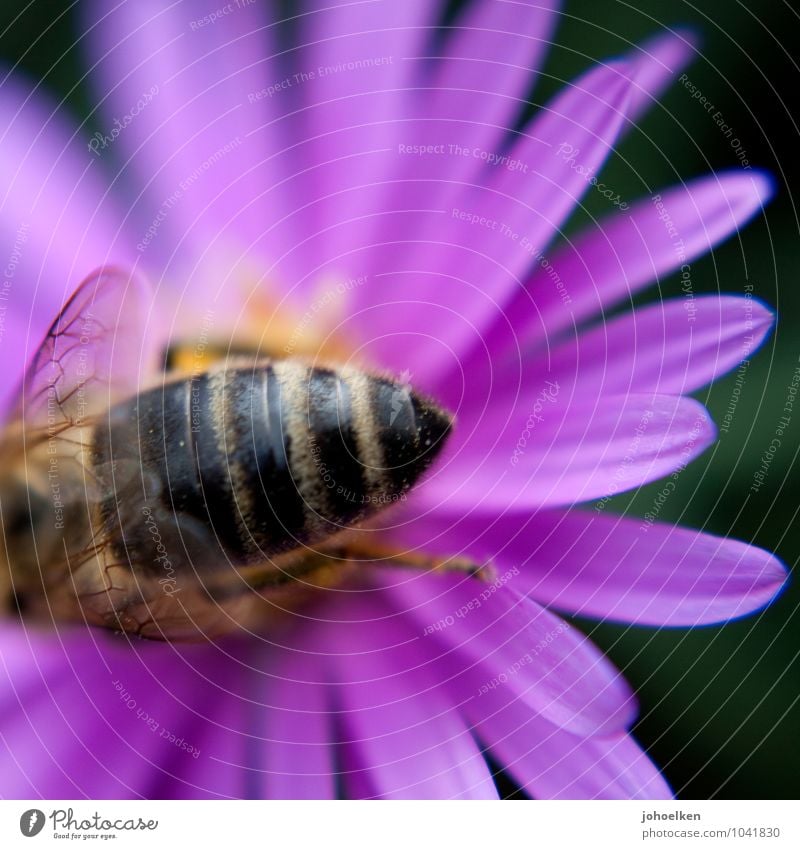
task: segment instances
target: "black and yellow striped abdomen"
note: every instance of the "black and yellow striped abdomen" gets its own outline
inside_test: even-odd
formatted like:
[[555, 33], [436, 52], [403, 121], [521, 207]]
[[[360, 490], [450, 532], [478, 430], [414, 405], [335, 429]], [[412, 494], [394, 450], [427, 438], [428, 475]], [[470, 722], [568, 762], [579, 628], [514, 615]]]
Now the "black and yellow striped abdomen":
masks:
[[315, 368], [292, 359], [213, 370], [154, 388], [112, 408], [108, 420], [96, 428], [94, 465], [110, 494], [101, 502], [101, 519], [115, 556], [148, 574], [160, 574], [168, 561], [171, 569], [203, 575], [234, 566], [248, 565], [303, 546], [311, 547], [398, 500], [417, 480], [442, 448], [450, 426], [449, 416], [399, 383], [358, 370]]

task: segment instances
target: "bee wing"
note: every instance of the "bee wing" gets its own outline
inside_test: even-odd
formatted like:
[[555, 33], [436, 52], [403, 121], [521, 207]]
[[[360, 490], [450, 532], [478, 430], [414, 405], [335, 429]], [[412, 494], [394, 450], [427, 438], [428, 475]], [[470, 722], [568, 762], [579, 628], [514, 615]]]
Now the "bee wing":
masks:
[[90, 416], [105, 410], [116, 401], [135, 393], [140, 383], [139, 376], [149, 370], [143, 360], [143, 333], [151, 296], [150, 287], [140, 275], [112, 267], [103, 267], [83, 281], [53, 323], [25, 373], [14, 415], [26, 431], [45, 429], [52, 435], [81, 422]]

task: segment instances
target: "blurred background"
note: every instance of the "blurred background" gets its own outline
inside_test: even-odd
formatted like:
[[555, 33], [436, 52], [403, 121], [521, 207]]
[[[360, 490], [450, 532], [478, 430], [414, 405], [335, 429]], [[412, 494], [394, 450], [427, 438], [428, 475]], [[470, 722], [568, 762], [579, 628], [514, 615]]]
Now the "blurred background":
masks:
[[[697, 0], [693, 3], [638, 0], [633, 6], [619, 0], [566, 0], [553, 48], [531, 99], [532, 110], [596, 60], [609, 58], [665, 28], [689, 27], [701, 38], [698, 58], [687, 71], [689, 79], [715, 106], [740, 142], [739, 155], [707, 110], [678, 82], [624, 140], [604, 172], [604, 181], [628, 201], [712, 169], [740, 168], [741, 157], [773, 174], [779, 189], [765, 216], [707, 256], [692, 263], [693, 292], [745, 292], [745, 285], [779, 312], [777, 331], [738, 379], [735, 372], [698, 395], [720, 423], [736, 389], [739, 393], [735, 416], [714, 447], [681, 474], [676, 492], [665, 502], [659, 518], [750, 541], [776, 552], [792, 568], [800, 556], [800, 481], [795, 472], [800, 441], [800, 401], [757, 493], [749, 490], [776, 429], [800, 354], [800, 231], [792, 189], [800, 177], [800, 102], [800, 14], [784, 0]], [[610, 655], [639, 693], [642, 713], [634, 731], [682, 798], [799, 798], [798, 740], [800, 724], [800, 586], [795, 582], [772, 607], [760, 614], [722, 627], [657, 631], [582, 621], [578, 623]], [[39, 79], [81, 119], [92, 111], [74, 6], [53, 0], [5, 0], [0, 6], [0, 61]], [[641, 515], [650, 509], [662, 485], [658, 483], [615, 501], [615, 509]], [[576, 230], [581, 216], [604, 214], [608, 203], [595, 191], [569, 227]], [[659, 281], [661, 297], [681, 295], [680, 274]], [[508, 796], [515, 796], [514, 788], [499, 777]]]

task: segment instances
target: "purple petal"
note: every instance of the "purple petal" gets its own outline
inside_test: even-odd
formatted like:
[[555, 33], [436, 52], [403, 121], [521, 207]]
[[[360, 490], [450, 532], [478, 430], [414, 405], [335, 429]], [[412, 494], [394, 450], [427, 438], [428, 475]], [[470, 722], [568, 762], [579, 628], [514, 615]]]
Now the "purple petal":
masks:
[[[657, 769], [628, 735], [582, 737], [568, 733], [530, 710], [528, 704], [509, 687], [486, 687], [486, 668], [478, 665], [456, 671], [449, 654], [434, 656], [428, 667], [452, 694], [452, 698], [493, 757], [528, 793], [538, 798], [670, 798], [670, 791]], [[447, 622], [437, 621], [429, 631], [450, 627]], [[398, 603], [401, 609], [405, 606], [401, 597]]]
[[61, 636], [6, 625], [1, 633], [0, 710], [4, 718], [0, 765], [3, 797], [87, 798], [127, 798], [153, 795], [170, 759], [177, 753], [197, 765], [191, 753], [178, 749], [149, 724], [151, 717], [162, 728], [183, 732], [190, 745], [197, 740], [196, 732], [186, 732], [180, 704], [162, 691], [153, 670], [145, 668], [140, 657], [122, 640], [114, 640], [107, 634], [76, 629]]
[[256, 701], [247, 708], [252, 718], [250, 737], [246, 741], [244, 769], [251, 771], [247, 781], [252, 790], [251, 797], [267, 799], [332, 799], [336, 794], [333, 757], [335, 742], [326, 688], [320, 684], [322, 674], [314, 657], [301, 652], [273, 651]]
[[[697, 38], [686, 30], [667, 34], [660, 34], [642, 43], [626, 57], [628, 65], [628, 75], [632, 82], [626, 105], [626, 123], [622, 130], [629, 131], [643, 113], [655, 103], [666, 88], [675, 81], [676, 75], [695, 55]], [[508, 339], [501, 343], [499, 338], [507, 332], [506, 321], [499, 318], [491, 334], [484, 340], [491, 348], [494, 342], [508, 346]], [[476, 366], [480, 367], [481, 346], [476, 346], [472, 353], [479, 362], [470, 361], [465, 365], [473, 373]], [[557, 277], [550, 276], [550, 283], [561, 282]], [[513, 310], [507, 314], [512, 317], [518, 308], [518, 303]], [[541, 264], [546, 267], [547, 257], [542, 257]], [[559, 294], [563, 294], [563, 290], [559, 288]]]
[[[162, 778], [157, 793], [168, 798], [206, 798], [217, 795], [239, 798], [333, 798], [335, 791], [333, 752], [334, 739], [326, 689], [315, 657], [304, 648], [305, 640], [292, 632], [276, 632], [293, 645], [286, 648], [254, 636], [226, 641], [214, 646], [177, 646], [178, 657], [171, 658], [169, 696], [184, 706], [182, 731], [201, 750], [197, 759], [180, 758], [177, 765], [169, 764], [170, 775]], [[181, 674], [182, 665], [190, 668]]]
[[690, 262], [736, 232], [745, 222], [762, 209], [772, 192], [771, 180], [762, 173], [737, 171], [700, 178], [686, 185], [664, 191], [638, 203], [627, 213], [617, 213], [599, 222], [596, 228], [586, 230], [552, 257], [549, 268], [537, 271], [527, 284], [525, 297], [507, 311], [509, 316], [514, 316], [516, 335], [526, 340], [549, 337], [631, 296], [651, 282], [684, 266], [691, 272]]
[[437, 508], [460, 514], [474, 508], [483, 510], [563, 505], [621, 493], [666, 475], [688, 464], [714, 441], [717, 432], [704, 407], [693, 399], [661, 395], [606, 396], [587, 408], [558, 392], [535, 405], [520, 406], [514, 417], [504, 423], [488, 416], [473, 433], [456, 434], [444, 451], [440, 468], [417, 488], [410, 508], [419, 516]]
[[301, 196], [311, 204], [302, 214], [310, 220], [292, 255], [303, 267], [298, 279], [298, 292], [311, 296], [320, 280], [342, 281], [378, 270], [352, 251], [362, 244], [373, 244], [372, 227], [383, 222], [390, 209], [387, 180], [396, 171], [399, 124], [416, 95], [419, 53], [424, 55], [441, 8], [423, 0], [410, 0], [401, 4], [380, 0], [368, 3], [312, 2], [310, 12], [299, 19], [300, 45], [289, 57], [291, 90], [279, 95], [298, 109], [296, 145], [293, 150]]
[[651, 108], [665, 90], [676, 81], [678, 73], [696, 57], [698, 48], [698, 39], [693, 32], [686, 30], [678, 30], [670, 33], [660, 34], [639, 44], [638, 55], [634, 55], [634, 71], [632, 76], [636, 84], [632, 92], [627, 111], [631, 123], [637, 122], [644, 113]]
[[[645, 625], [668, 626], [694, 626], [722, 622], [751, 613], [772, 601], [785, 585], [787, 571], [776, 557], [750, 544], [653, 521], [653, 517], [637, 519], [584, 511], [547, 511], [532, 514], [515, 511], [499, 516], [478, 511], [462, 516], [441, 511], [394, 534], [401, 544], [450, 556], [463, 555], [480, 562], [493, 561], [498, 571], [520, 570], [514, 585], [540, 602], [576, 614]], [[674, 485], [669, 480], [662, 491], [664, 500], [668, 499]]]
[[612, 734], [627, 727], [635, 718], [636, 706], [632, 693], [616, 669], [589, 640], [558, 617], [513, 591], [507, 582], [490, 588], [476, 581], [440, 576], [409, 577], [406, 573], [387, 570], [387, 574], [376, 578], [391, 594], [398, 608], [416, 621], [425, 639], [442, 642], [454, 656], [449, 665], [455, 676], [461, 668], [480, 671], [481, 685], [472, 695], [476, 697], [498, 687], [512, 693], [530, 709], [564, 730], [581, 735]]
[[346, 764], [345, 779], [353, 796], [404, 799], [498, 798], [488, 767], [455, 705], [427, 667], [430, 648], [414, 636], [401, 617], [392, 614], [372, 594], [363, 600], [355, 596], [326, 609], [326, 614], [344, 620], [321, 628], [315, 642], [332, 654], [327, 660], [337, 684], [338, 723], [341, 729], [342, 757]]
[[[284, 256], [303, 230], [302, 216], [286, 219], [299, 203], [297, 186], [285, 178], [297, 170], [294, 158], [286, 149], [294, 108], [290, 98], [277, 98], [268, 86], [279, 83], [277, 67], [270, 54], [277, 44], [262, 3], [250, 3], [226, 15], [215, 0], [198, 0], [190, 6], [150, 0], [143, 2], [127, 0], [110, 10], [105, 3], [87, 3], [85, 15], [88, 45], [94, 57], [93, 82], [104, 109], [104, 128], [99, 132], [98, 153], [106, 162], [121, 156], [127, 177], [134, 170], [144, 190], [134, 209], [141, 229], [135, 240], [143, 256], [155, 256], [162, 269], [177, 253], [190, 265], [205, 254], [239, 257], [242, 251], [255, 251], [272, 264], [271, 281], [293, 280], [296, 272]], [[106, 143], [101, 136], [117, 136]]]
[[[772, 601], [785, 585], [787, 572], [775, 556], [752, 545], [653, 521], [577, 513], [551, 516], [547, 522], [536, 520], [537, 544], [528, 548], [528, 590], [541, 601], [574, 613], [634, 623], [663, 626], [690, 626], [723, 622], [751, 613]], [[516, 543], [508, 546], [502, 557], [517, 558]], [[669, 481], [664, 487], [667, 499], [670, 492]]]
[[612, 320], [561, 344], [549, 357], [547, 378], [558, 382], [585, 402], [591, 397], [614, 393], [650, 391], [668, 394], [688, 394], [709, 383], [754, 353], [771, 329], [774, 316], [765, 306], [749, 297], [721, 296], [700, 296], [659, 302]]
[[[480, 334], [519, 287], [519, 277], [549, 242], [591, 184], [587, 176], [597, 170], [611, 151], [624, 117], [624, 105], [632, 83], [624, 76], [625, 64], [614, 64], [594, 68], [564, 91], [536, 117], [507, 154], [526, 169], [524, 174], [504, 166], [486, 165], [487, 176], [480, 175], [475, 184], [464, 188], [457, 207], [438, 209], [428, 219], [419, 211], [433, 206], [423, 198], [430, 190], [426, 181], [408, 186], [409, 192], [423, 193], [414, 207], [416, 233], [425, 228], [426, 236], [413, 245], [393, 235], [393, 251], [387, 254], [384, 246], [382, 273], [354, 292], [354, 331], [366, 340], [365, 351], [388, 368], [410, 370], [420, 388], [435, 391], [442, 374], [456, 369], [461, 355], [480, 342]], [[421, 334], [423, 328], [436, 328], [435, 334]], [[504, 235], [501, 224], [517, 236]]]
[[[257, 795], [270, 787], [259, 780], [280, 762], [280, 745], [267, 751], [276, 761], [259, 760], [265, 753], [265, 740], [283, 740], [270, 734], [269, 722], [261, 722], [273, 704], [286, 706], [277, 693], [271, 703], [260, 688], [268, 671], [282, 662], [271, 647], [255, 640], [216, 645], [181, 646], [129, 641], [100, 630], [64, 629], [60, 634], [6, 625], [0, 632], [0, 706], [3, 734], [0, 750], [0, 794], [6, 797], [87, 798], [238, 798]], [[306, 752], [300, 746], [295, 768], [302, 773], [307, 767]], [[301, 662], [293, 664], [296, 674], [305, 668]], [[295, 728], [296, 740], [304, 732]]]
[[[411, 89], [385, 92], [384, 98], [406, 96], [390, 113], [391, 120], [375, 128], [385, 135], [372, 148], [383, 148], [382, 154], [371, 156], [352, 178], [360, 184], [357, 191], [335, 199], [358, 208], [360, 214], [350, 223], [340, 207], [331, 212], [340, 224], [331, 235], [340, 247], [362, 248], [354, 262], [369, 266], [383, 286], [382, 272], [394, 265], [395, 254], [408, 261], [409, 252], [420, 254], [423, 267], [432, 217], [438, 230], [442, 211], [458, 204], [467, 187], [493, 180], [505, 143], [547, 47], [555, 23], [554, 2], [532, 4], [486, 1], [469, 4], [447, 29], [438, 34], [440, 45], [431, 33], [403, 58], [411, 78], [397, 82]], [[387, 234], [402, 236], [403, 246], [385, 242]], [[361, 122], [362, 137], [364, 105], [359, 103]], [[410, 241], [423, 238], [423, 245]]]
[[500, 692], [496, 691], [464, 705], [463, 710], [474, 724], [476, 732], [505, 770], [529, 794], [538, 799], [671, 799], [673, 794], [652, 762], [629, 735], [582, 738], [566, 733], [527, 711], [520, 702], [506, 700]]
[[519, 352], [513, 357], [480, 363], [474, 357], [469, 364], [469, 393], [463, 399], [451, 398], [451, 405], [458, 410], [459, 427], [466, 429], [488, 429], [487, 410], [491, 410], [491, 422], [515, 417], [520, 410], [528, 416], [544, 388], [556, 382], [565, 398], [577, 398], [581, 407], [592, 405], [605, 395], [650, 391], [667, 394], [685, 394], [701, 388], [754, 354], [769, 332], [773, 323], [772, 312], [751, 296], [689, 296], [645, 306], [588, 330], [579, 329], [549, 352]]
[[520, 110], [520, 101], [531, 89], [536, 70], [542, 62], [556, 23], [558, 0], [525, 0], [513, 4], [500, 0], [484, 0], [470, 4], [453, 23], [430, 81], [432, 91], [427, 108], [428, 113], [443, 120], [461, 120], [470, 115], [475, 123], [470, 132], [470, 142], [485, 149], [496, 149], [498, 138], [497, 127], [507, 129], [512, 119]]
[[[469, 142], [471, 150], [499, 151], [506, 126], [520, 110], [519, 97], [530, 83], [554, 20], [549, 4], [533, 7], [495, 2], [473, 3], [456, 22], [452, 31], [434, 32], [442, 10], [439, 5], [415, 0], [404, 3], [341, 4], [316, 12], [303, 21], [304, 45], [295, 61], [302, 69], [345, 68], [341, 72], [316, 74], [298, 90], [306, 105], [301, 116], [307, 140], [297, 152], [312, 168], [306, 176], [310, 192], [319, 199], [312, 210], [319, 227], [314, 240], [314, 256], [325, 276], [345, 276], [348, 265], [373, 276], [391, 267], [392, 247], [384, 244], [387, 234], [409, 237], [423, 232], [420, 209], [441, 208], [444, 196], [457, 190], [460, 179], [487, 166], [478, 158], [449, 155], [447, 144]], [[437, 155], [420, 157], [409, 152], [409, 148], [436, 148]], [[487, 68], [491, 71], [490, 92], [471, 92], [477, 79], [487, 89]]]
[[[437, 5], [418, 0], [397, 4], [379, 1], [366, 4], [345, 2], [312, 4], [313, 10], [301, 21], [303, 41], [293, 61], [299, 73], [305, 77], [297, 86], [296, 94], [304, 105], [302, 120], [308, 143], [303, 145], [301, 153], [307, 164], [315, 167], [311, 179], [319, 198], [362, 183], [367, 184], [396, 163], [396, 150], [392, 149], [389, 156], [366, 157], [366, 152], [394, 146], [399, 132], [396, 122], [413, 93], [410, 89], [417, 76], [418, 54], [425, 54], [438, 13]], [[360, 157], [348, 167], [340, 163], [352, 156]], [[352, 199], [346, 196], [338, 200], [356, 208]], [[350, 215], [338, 216], [346, 221]]]
[[[444, 35], [440, 54], [427, 68], [421, 66], [427, 73], [420, 81], [426, 91], [414, 101], [416, 119], [402, 132], [419, 145], [446, 146], [439, 155], [401, 157], [399, 178], [437, 180], [426, 190], [442, 203], [464, 191], [463, 182], [480, 182], [495, 169], [487, 169], [481, 153], [500, 152], [531, 88], [548, 47], [557, 18], [555, 10], [559, 4], [553, 1], [508, 3], [503, 0], [484, 0], [468, 4]], [[468, 155], [455, 153], [453, 146], [467, 144]], [[404, 197], [402, 185], [398, 190], [397, 200]]]

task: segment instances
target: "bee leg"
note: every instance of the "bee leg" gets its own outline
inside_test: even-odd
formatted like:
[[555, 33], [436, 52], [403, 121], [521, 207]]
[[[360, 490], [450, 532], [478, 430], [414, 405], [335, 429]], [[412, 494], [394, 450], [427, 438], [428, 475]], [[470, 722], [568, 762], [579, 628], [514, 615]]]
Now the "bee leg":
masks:
[[480, 563], [461, 556], [448, 557], [407, 552], [382, 545], [359, 540], [346, 542], [336, 554], [342, 558], [352, 561], [367, 561], [378, 566], [397, 566], [427, 571], [465, 574], [490, 584], [496, 577], [496, 570], [491, 562]]

